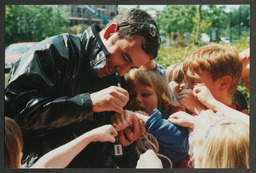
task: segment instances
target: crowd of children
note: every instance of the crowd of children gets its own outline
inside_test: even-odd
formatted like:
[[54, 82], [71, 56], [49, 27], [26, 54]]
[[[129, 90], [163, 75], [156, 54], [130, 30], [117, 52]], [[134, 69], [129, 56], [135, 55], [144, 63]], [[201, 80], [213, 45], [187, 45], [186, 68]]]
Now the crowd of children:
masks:
[[[46, 154], [35, 163], [32, 168], [65, 168], [75, 156], [86, 147], [89, 143], [97, 141], [101, 142], [108, 141], [114, 143], [118, 134], [124, 135], [125, 128], [132, 130], [132, 126], [134, 122], [139, 123], [141, 135], [135, 142], [135, 148], [133, 153], [129, 155], [127, 167], [148, 168], [166, 168], [179, 167], [210, 168], [249, 168], [249, 119], [246, 102], [242, 95], [237, 94], [237, 87], [240, 81], [243, 81], [249, 90], [249, 49], [239, 55], [236, 49], [232, 47], [215, 44], [210, 44], [200, 48], [187, 57], [183, 63], [172, 64], [166, 71], [166, 77], [162, 66], [156, 63], [152, 60], [149, 68], [131, 70], [129, 74], [126, 78], [130, 99], [122, 114], [117, 113], [112, 118], [112, 125], [106, 125], [92, 130]], [[9, 118], [5, 118], [5, 168], [21, 168], [22, 149], [23, 144], [21, 131], [15, 121]]]

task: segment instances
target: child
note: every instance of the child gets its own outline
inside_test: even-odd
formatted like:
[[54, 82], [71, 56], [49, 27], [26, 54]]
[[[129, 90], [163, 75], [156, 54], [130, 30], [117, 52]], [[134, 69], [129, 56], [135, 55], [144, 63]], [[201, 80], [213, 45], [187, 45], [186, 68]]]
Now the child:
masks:
[[202, 110], [206, 109], [206, 107], [193, 97], [192, 92], [193, 88], [199, 85], [203, 85], [207, 87], [213, 94], [214, 98], [219, 101], [226, 105], [232, 105], [232, 98], [235, 92], [240, 81], [242, 70], [242, 64], [238, 53], [236, 49], [232, 47], [215, 44], [211, 44], [202, 47], [198, 49], [185, 59], [183, 66], [185, 77], [187, 84], [186, 89], [180, 92], [181, 103], [191, 112], [197, 114]]
[[172, 105], [170, 102], [171, 102], [171, 95], [170, 95], [168, 87], [162, 77], [156, 72], [152, 70], [149, 70], [138, 69], [134, 70], [131, 70], [129, 74], [126, 79], [129, 93], [130, 97], [130, 99], [127, 105], [127, 109], [135, 111], [138, 110], [145, 111], [149, 116], [156, 107], [162, 114], [164, 119], [168, 119], [169, 115], [180, 110], [180, 107]]
[[[106, 125], [99, 127], [87, 132], [73, 140], [47, 153], [38, 160], [31, 168], [65, 168], [73, 159], [78, 154], [86, 147], [89, 143], [98, 141], [101, 142], [107, 142], [105, 141], [115, 142], [115, 136], [117, 135], [117, 131], [113, 127], [112, 125]], [[15, 121], [5, 116], [5, 147], [4, 145], [5, 168], [22, 168], [21, 164], [23, 144], [22, 134], [19, 127]]]
[[[236, 110], [231, 108], [216, 100], [211, 93], [209, 89], [205, 86], [198, 86], [194, 88], [193, 93], [198, 100], [208, 108], [212, 110], [203, 111], [197, 116], [192, 116], [184, 112], [179, 112], [170, 116], [169, 121], [176, 124], [186, 127], [194, 128], [191, 132], [189, 139], [189, 155], [191, 156], [191, 160], [196, 168], [249, 168], [249, 116]], [[216, 113], [212, 112], [215, 111]]]
[[[191, 158], [191, 162], [195, 168], [249, 168], [249, 123], [238, 118], [234, 118], [234, 114], [242, 117], [247, 115], [242, 115], [237, 111], [233, 109], [236, 113], [227, 114], [227, 112], [223, 114], [215, 113], [211, 110], [201, 111], [199, 115], [194, 117], [184, 112], [179, 112], [179, 114], [186, 114], [183, 118], [183, 123], [180, 120], [180, 124], [183, 124], [186, 126], [194, 127], [189, 136], [189, 154]], [[141, 156], [137, 164], [137, 168], [161, 168], [163, 167], [153, 151], [147, 151], [145, 156]], [[190, 121], [190, 125], [186, 124]], [[186, 116], [188, 119], [184, 120]], [[151, 163], [147, 163], [149, 160]]]
[[184, 87], [183, 82], [184, 78], [183, 65], [182, 63], [176, 63], [169, 66], [166, 71], [167, 79], [169, 85], [174, 94], [175, 98], [179, 100], [179, 93], [183, 88]]
[[[138, 69], [130, 71], [127, 77], [128, 90], [130, 95], [130, 99], [125, 109], [136, 111], [143, 111], [151, 117], [139, 114], [138, 115], [144, 116], [143, 121], [147, 129], [147, 133], [146, 137], [153, 139], [150, 142], [143, 136], [137, 140], [137, 149], [138, 153], [143, 152], [144, 145], [156, 140], [147, 134], [153, 135], [157, 140], [155, 146], [153, 144], [153, 148], [157, 148], [155, 151], [160, 153], [160, 157], [162, 161], [165, 168], [174, 166], [175, 168], [178, 162], [187, 156], [187, 146], [186, 141], [188, 133], [187, 128], [183, 128], [170, 123], [165, 119], [169, 117], [169, 115], [175, 112], [180, 110], [180, 108], [172, 105], [171, 103], [171, 96], [169, 93], [169, 89], [166, 83], [163, 79], [157, 72], [150, 70]], [[126, 128], [125, 124], [131, 125], [129, 116], [136, 115], [133, 113], [125, 110], [123, 115], [117, 115], [112, 118], [112, 124], [118, 131]], [[135, 164], [130, 166], [135, 168]], [[138, 118], [142, 120], [142, 116]], [[164, 119], [161, 120], [162, 115]], [[129, 123], [122, 123], [126, 121]], [[143, 143], [144, 139], [146, 142]], [[142, 144], [138, 143], [142, 142]], [[147, 150], [147, 146], [145, 147]]]

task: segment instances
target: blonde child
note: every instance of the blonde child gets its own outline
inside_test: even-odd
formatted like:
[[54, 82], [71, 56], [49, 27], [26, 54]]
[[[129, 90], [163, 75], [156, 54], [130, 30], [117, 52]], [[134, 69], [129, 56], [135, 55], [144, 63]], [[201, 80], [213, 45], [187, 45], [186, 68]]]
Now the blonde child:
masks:
[[193, 128], [190, 134], [189, 139], [189, 153], [192, 162], [196, 168], [249, 168], [249, 116], [236, 110], [229, 107], [219, 101], [215, 99], [209, 89], [205, 86], [198, 86], [193, 89], [193, 93], [196, 98], [210, 110], [202, 111], [199, 115], [194, 117], [189, 115], [184, 112], [180, 112], [172, 115], [169, 119], [170, 122], [183, 126]]
[[[112, 125], [105, 125], [100, 127], [99, 127], [87, 132], [73, 140], [47, 153], [40, 158], [31, 168], [64, 168], [74, 159], [76, 155], [80, 153], [89, 143], [98, 141], [100, 142], [104, 142], [108, 141], [114, 143], [117, 132]], [[22, 168], [21, 164], [23, 144], [22, 133], [19, 127], [15, 121], [5, 116], [5, 139], [4, 150], [5, 168]]]
[[[189, 152], [191, 164], [196, 168], [249, 168], [249, 116], [225, 105], [214, 98], [209, 90], [206, 86], [198, 86], [193, 89], [193, 95], [203, 104], [209, 109], [205, 111], [201, 111], [198, 116], [192, 116], [184, 112], [178, 112], [170, 116], [169, 120], [173, 123], [181, 125], [181, 126], [193, 128], [189, 136]], [[162, 168], [162, 166], [154, 152], [149, 151], [145, 153], [146, 159], [143, 155], [139, 160], [137, 166], [139, 168], [153, 168], [149, 163], [144, 163], [149, 160], [155, 163], [153, 166], [156, 168]]]
[[[236, 114], [239, 115], [237, 110], [235, 114], [231, 114], [230, 113], [231, 117], [226, 114], [215, 113], [211, 110], [207, 110], [205, 111], [201, 111], [197, 117], [193, 117], [188, 114], [184, 116], [195, 120], [186, 120], [183, 116], [183, 123], [188, 125], [188, 121], [194, 127], [189, 136], [189, 153], [191, 160], [191, 164], [196, 168], [249, 168], [249, 125], [246, 121], [242, 121], [231, 116]], [[137, 168], [153, 168], [161, 168], [163, 167], [161, 163], [154, 152], [148, 151], [146, 153], [146, 157], [142, 156], [139, 160], [137, 164]], [[155, 164], [146, 163], [149, 161]], [[181, 112], [179, 113], [186, 114], [185, 112]]]
[[127, 103], [127, 108], [134, 111], [138, 110], [145, 111], [149, 116], [156, 107], [160, 112], [161, 112], [164, 119], [167, 119], [169, 115], [180, 110], [180, 106], [174, 106], [171, 101], [172, 101], [171, 95], [170, 95], [168, 87], [165, 82], [163, 78], [156, 72], [152, 70], [137, 69], [135, 70], [131, 70], [129, 74], [126, 79], [130, 98], [128, 104]]
[[170, 65], [166, 70], [166, 72], [168, 84], [173, 92], [177, 100], [179, 100], [179, 94], [185, 86], [183, 82], [184, 78], [183, 65], [182, 63], [177, 63]]

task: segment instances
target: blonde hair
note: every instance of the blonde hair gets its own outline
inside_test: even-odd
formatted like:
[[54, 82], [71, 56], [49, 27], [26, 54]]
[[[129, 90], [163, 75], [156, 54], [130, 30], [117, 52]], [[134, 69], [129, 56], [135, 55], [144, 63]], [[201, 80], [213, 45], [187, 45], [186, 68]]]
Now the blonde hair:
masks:
[[11, 118], [5, 117], [5, 141], [4, 148], [5, 168], [18, 168], [20, 165], [19, 155], [23, 148], [23, 144], [22, 133], [17, 123], [13, 120]]
[[237, 51], [234, 47], [215, 44], [210, 44], [200, 48], [195, 51], [184, 60], [183, 67], [184, 73], [186, 73], [188, 69], [193, 73], [196, 72], [196, 73], [207, 72], [211, 75], [213, 81], [215, 81], [220, 78], [227, 75], [231, 77], [232, 80], [229, 89], [228, 93], [231, 97], [234, 94], [240, 81], [241, 76], [242, 72], [242, 63], [241, 63], [239, 55]]
[[176, 63], [171, 65], [166, 69], [166, 71], [167, 79], [168, 83], [172, 81], [174, 81], [178, 79], [184, 80], [182, 79], [184, 79], [183, 64], [181, 63]]
[[249, 125], [242, 121], [232, 118], [224, 118], [221, 116], [215, 115], [212, 111], [212, 114], [206, 115], [199, 115], [199, 116], [196, 122], [194, 130], [190, 133], [189, 140], [189, 155], [191, 156], [191, 160], [194, 164], [195, 168], [249, 168]]
[[[172, 105], [168, 102], [163, 99], [162, 96], [164, 94], [170, 99], [168, 100], [172, 100], [169, 90], [169, 89], [166, 83], [160, 74], [152, 70], [136, 69], [130, 71], [126, 79], [128, 85], [128, 89], [129, 93], [132, 89], [136, 88], [136, 86], [138, 83], [144, 86], [148, 86], [153, 88], [155, 91], [157, 95], [158, 101], [158, 109], [162, 114], [163, 118], [168, 118], [170, 114], [176, 112], [176, 111], [179, 107], [174, 106]], [[129, 105], [127, 105], [129, 109], [133, 110], [133, 108], [128, 104]], [[130, 101], [132, 98], [133, 97], [130, 97]]]

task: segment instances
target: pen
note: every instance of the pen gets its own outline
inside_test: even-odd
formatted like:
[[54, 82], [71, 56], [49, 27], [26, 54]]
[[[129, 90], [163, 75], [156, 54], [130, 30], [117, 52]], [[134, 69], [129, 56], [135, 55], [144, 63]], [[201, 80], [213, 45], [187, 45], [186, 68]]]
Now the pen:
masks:
[[120, 87], [121, 87], [120, 78], [119, 74], [117, 72], [116, 74], [117, 86]]

